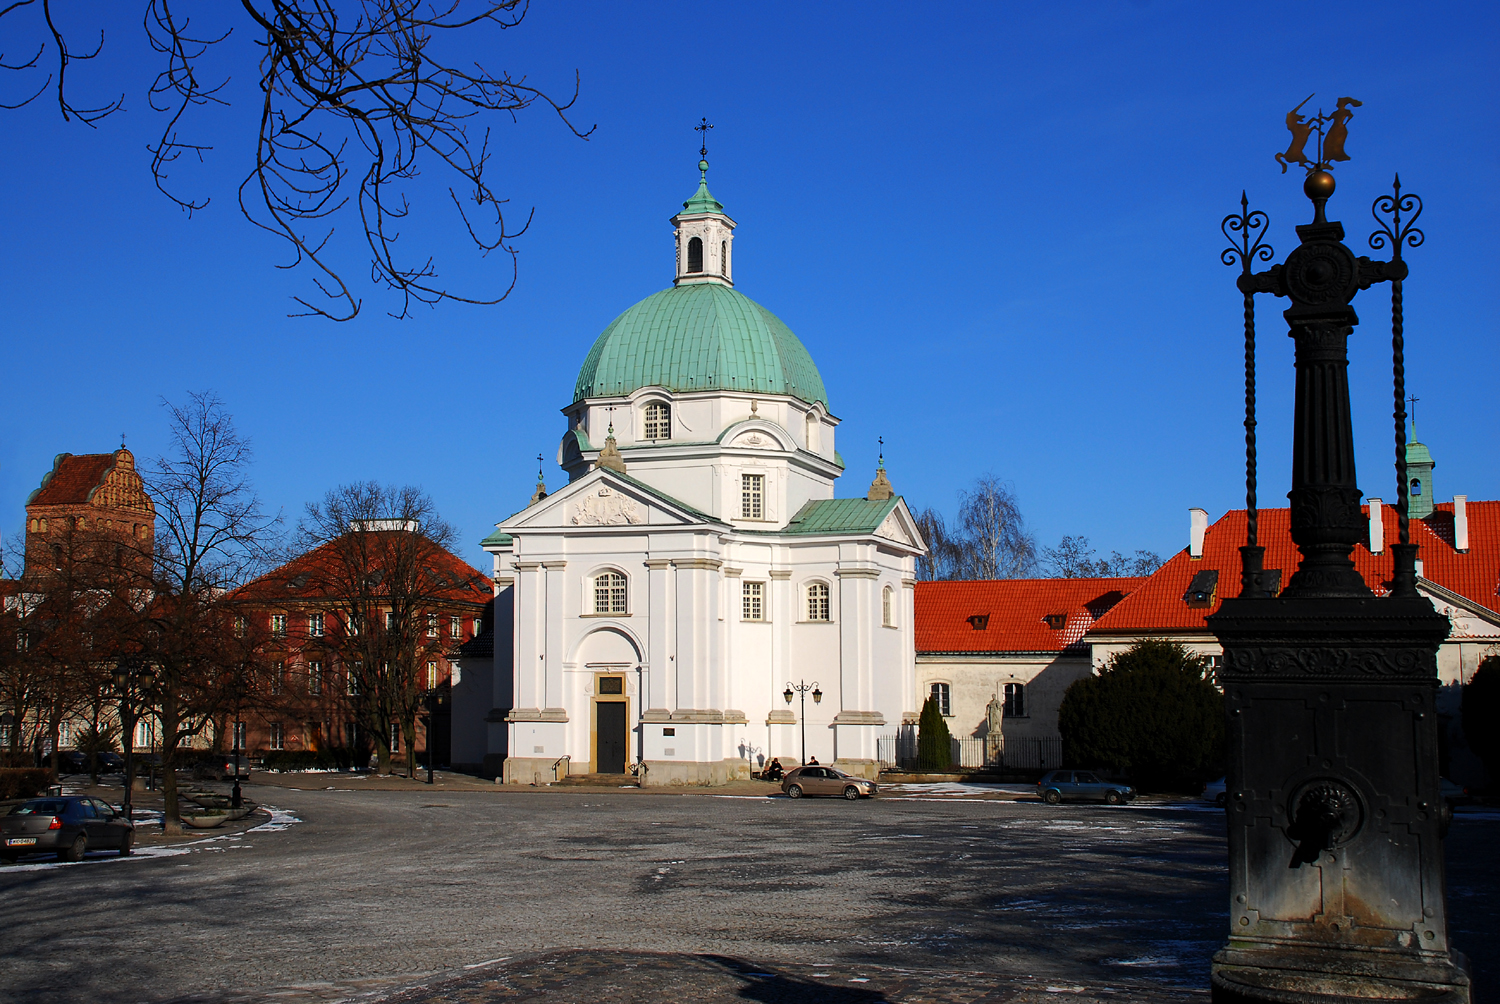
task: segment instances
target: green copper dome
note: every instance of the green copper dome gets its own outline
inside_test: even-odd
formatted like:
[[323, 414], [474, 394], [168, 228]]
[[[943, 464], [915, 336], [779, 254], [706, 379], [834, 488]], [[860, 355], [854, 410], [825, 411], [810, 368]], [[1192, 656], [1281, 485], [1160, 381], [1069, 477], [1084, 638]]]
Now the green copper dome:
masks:
[[826, 391], [817, 369], [804, 346], [776, 316], [742, 294], [714, 281], [680, 286], [658, 292], [628, 309], [608, 326], [593, 345], [579, 373], [573, 400], [626, 395], [642, 387], [659, 386], [674, 392], [713, 390], [745, 391], [792, 396], [809, 403], [818, 402], [828, 407]]

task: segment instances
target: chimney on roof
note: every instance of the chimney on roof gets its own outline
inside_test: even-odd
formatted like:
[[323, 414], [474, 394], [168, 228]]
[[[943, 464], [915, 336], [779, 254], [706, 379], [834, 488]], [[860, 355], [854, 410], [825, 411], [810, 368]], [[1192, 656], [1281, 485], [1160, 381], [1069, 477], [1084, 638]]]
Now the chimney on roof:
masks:
[[1454, 545], [1456, 550], [1461, 553], [1467, 553], [1469, 549], [1469, 540], [1468, 523], [1466, 511], [1467, 495], [1455, 495], [1453, 499], [1454, 511]]
[[1383, 529], [1382, 498], [1368, 498], [1369, 514], [1368, 548], [1371, 554], [1382, 554], [1384, 549]]
[[1189, 554], [1192, 559], [1201, 559], [1203, 552], [1203, 544], [1209, 517], [1205, 510], [1193, 507], [1190, 511], [1190, 537]]

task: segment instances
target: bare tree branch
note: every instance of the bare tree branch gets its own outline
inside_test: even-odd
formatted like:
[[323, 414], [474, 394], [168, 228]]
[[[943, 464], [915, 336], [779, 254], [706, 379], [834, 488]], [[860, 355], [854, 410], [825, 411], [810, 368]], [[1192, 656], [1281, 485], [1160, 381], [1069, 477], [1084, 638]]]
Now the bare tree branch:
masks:
[[[294, 296], [300, 315], [346, 320], [358, 315], [362, 302], [326, 252], [334, 232], [331, 217], [353, 201], [370, 258], [370, 280], [400, 296], [394, 318], [408, 317], [414, 304], [436, 305], [446, 300], [485, 305], [505, 300], [517, 281], [515, 240], [528, 230], [531, 214], [517, 224], [487, 180], [492, 133], [471, 131], [488, 112], [518, 118], [518, 113], [538, 103], [549, 107], [575, 136], [586, 139], [594, 130], [577, 128], [568, 116], [580, 92], [578, 72], [573, 93], [563, 102], [508, 72], [455, 64], [440, 55], [438, 41], [479, 26], [515, 28], [528, 12], [525, 0], [243, 0], [240, 7], [258, 33], [261, 104], [253, 165], [238, 188], [239, 208], [251, 223], [288, 241], [294, 252], [285, 269], [311, 264], [317, 296]], [[157, 144], [150, 146], [152, 178], [165, 196], [190, 214], [206, 207], [210, 200], [178, 196], [167, 184], [169, 167], [187, 153], [200, 159], [211, 147], [179, 134], [189, 108], [227, 103], [219, 95], [227, 81], [209, 89], [199, 84], [198, 63], [230, 33], [201, 38], [171, 11], [170, 0], [147, 0], [144, 27], [152, 47], [166, 62], [147, 94], [152, 109], [170, 115]], [[406, 186], [433, 160], [453, 178], [446, 188], [460, 227], [483, 257], [497, 251], [510, 257], [511, 275], [499, 288], [470, 295], [442, 283], [434, 256], [398, 254], [399, 227], [414, 213]], [[123, 100], [82, 109], [68, 100], [64, 76], [70, 60], [96, 58], [104, 42], [87, 54], [72, 53], [53, 21], [49, 0], [41, 0], [43, 18], [57, 56], [56, 89], [64, 118], [91, 124], [123, 107]], [[28, 62], [0, 67], [22, 71], [36, 68], [48, 42]], [[17, 0], [0, 11], [1, 18], [37, 0]], [[34, 101], [54, 80], [50, 74], [40, 89], [11, 109]]]

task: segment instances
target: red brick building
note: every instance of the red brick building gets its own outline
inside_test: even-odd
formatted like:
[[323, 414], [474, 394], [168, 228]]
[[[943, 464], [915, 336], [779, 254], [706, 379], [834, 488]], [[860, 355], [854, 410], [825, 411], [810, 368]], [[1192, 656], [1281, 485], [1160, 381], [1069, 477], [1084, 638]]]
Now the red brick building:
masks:
[[26, 504], [25, 578], [40, 583], [66, 559], [126, 567], [144, 576], [149, 575], [154, 538], [155, 508], [135, 467], [134, 455], [122, 446], [112, 453], [83, 455], [59, 454], [38, 488], [31, 493]]
[[[256, 755], [283, 750], [319, 750], [360, 747], [361, 694], [352, 652], [363, 602], [351, 599], [346, 560], [335, 541], [310, 551], [235, 591], [228, 600], [235, 618], [231, 629], [254, 640], [258, 659], [250, 674], [241, 711], [241, 746]], [[415, 545], [421, 549], [421, 595], [416, 613], [415, 655], [419, 689], [446, 694], [452, 685], [449, 652], [481, 632], [492, 607], [492, 586], [487, 577], [452, 553], [423, 539]], [[367, 599], [369, 631], [380, 631], [393, 615], [380, 583], [389, 581], [377, 558], [365, 572], [374, 585]], [[415, 750], [425, 763], [426, 733], [419, 727], [415, 743], [397, 727], [391, 753], [404, 757]], [[434, 722], [435, 763], [447, 763], [449, 714], [443, 707]], [[374, 535], [412, 533], [406, 529], [385, 528], [354, 531]]]

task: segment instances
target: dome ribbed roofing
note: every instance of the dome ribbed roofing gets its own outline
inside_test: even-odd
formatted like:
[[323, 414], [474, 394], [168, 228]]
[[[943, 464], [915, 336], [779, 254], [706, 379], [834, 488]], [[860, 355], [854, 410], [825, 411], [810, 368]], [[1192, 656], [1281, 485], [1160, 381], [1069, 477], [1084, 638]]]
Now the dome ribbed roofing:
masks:
[[674, 392], [713, 390], [748, 391], [789, 396], [828, 407], [826, 390], [816, 367], [802, 343], [775, 315], [740, 293], [717, 283], [698, 283], [666, 289], [639, 302], [616, 318], [597, 339], [580, 369], [573, 399], [626, 395], [642, 387], [659, 386]]

